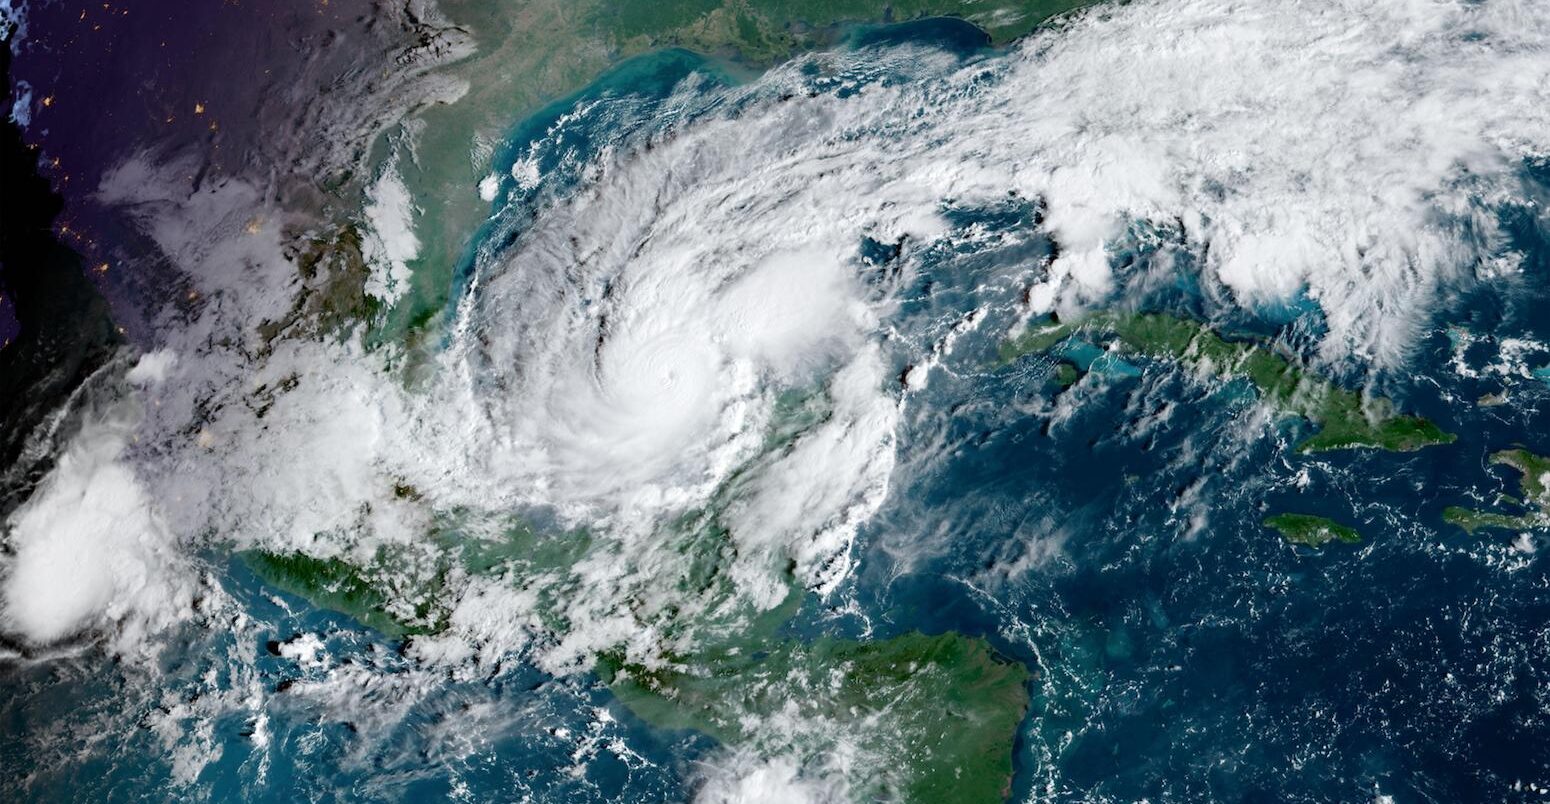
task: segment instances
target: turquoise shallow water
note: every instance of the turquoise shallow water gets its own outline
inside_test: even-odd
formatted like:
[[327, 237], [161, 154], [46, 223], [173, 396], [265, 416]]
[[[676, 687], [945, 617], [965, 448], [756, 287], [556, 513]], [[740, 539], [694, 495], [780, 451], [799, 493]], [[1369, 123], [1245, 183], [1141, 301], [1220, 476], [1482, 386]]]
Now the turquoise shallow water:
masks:
[[[1360, 451], [1301, 456], [1289, 450], [1307, 424], [1243, 425], [1254, 402], [1241, 384], [1208, 383], [1161, 361], [1121, 360], [1082, 340], [997, 368], [995, 336], [1013, 323], [1004, 309], [959, 343], [904, 422], [892, 496], [858, 540], [859, 569], [828, 607], [809, 597], [789, 636], [875, 638], [917, 629], [981, 635], [1030, 671], [1033, 704], [1018, 733], [1012, 797], [1078, 801], [1351, 801], [1387, 794], [1401, 801], [1519, 801], [1523, 782], [1550, 780], [1549, 578], [1543, 561], [1522, 561], [1505, 547], [1515, 534], [1465, 534], [1442, 523], [1441, 509], [1514, 488], [1514, 477], [1484, 457], [1514, 444], [1550, 453], [1550, 386], [1520, 382], [1510, 408], [1479, 408], [1471, 401], [1501, 388], [1500, 378], [1456, 373], [1449, 324], [1490, 336], [1550, 340], [1550, 232], [1527, 223], [1511, 230], [1530, 279], [1502, 290], [1478, 287], [1444, 305], [1405, 373], [1381, 378], [1384, 392], [1460, 437], [1455, 443], [1409, 454]], [[394, 641], [261, 585], [238, 561], [209, 556], [225, 590], [267, 633], [254, 643], [203, 632], [185, 634], [163, 657], [163, 675], [147, 685], [90, 650], [54, 663], [5, 667], [0, 696], [0, 765], [38, 768], [24, 790], [13, 775], [0, 783], [16, 799], [164, 800], [170, 788], [213, 800], [426, 800], [645, 801], [686, 799], [715, 743], [701, 734], [656, 730], [639, 721], [590, 676], [558, 678], [518, 665], [491, 679], [455, 679], [417, 667]], [[508, 249], [544, 202], [575, 189], [588, 158], [604, 147], [631, 144], [724, 107], [728, 81], [691, 54], [671, 50], [627, 63], [584, 91], [517, 125], [497, 160], [504, 173], [495, 216], [470, 251], [469, 264]], [[1049, 255], [1057, 245], [1042, 236], [926, 252], [892, 324], [904, 333], [929, 332], [983, 304], [982, 278]], [[1321, 328], [1316, 308], [1300, 305], [1253, 315], [1214, 308], [1182, 265], [1177, 279], [1129, 301], [1143, 308], [1207, 318], [1241, 336], [1279, 332], [1296, 344]], [[186, 788], [176, 788], [178, 764], [156, 724], [206, 704], [229, 712], [194, 748], [212, 759]], [[1359, 528], [1364, 543], [1315, 550], [1289, 545], [1259, 523], [1270, 512], [1319, 512]], [[857, 39], [865, 47], [938, 46], [978, 59], [981, 41], [954, 22], [891, 28]], [[1026, 232], [1040, 225], [1037, 202], [1012, 198], [995, 208], [952, 207], [944, 216], [957, 231]], [[323, 661], [312, 665], [281, 654], [298, 633], [324, 633]], [[1087, 374], [1068, 390], [1051, 383], [1057, 357], [1073, 362]], [[868, 242], [869, 270], [886, 273], [898, 250]], [[855, 86], [814, 73], [812, 92], [851, 92]], [[1139, 274], [1155, 254], [1141, 244], [1122, 257]], [[253, 686], [271, 693], [255, 711], [236, 706]], [[1496, 357], [1490, 341], [1463, 356], [1479, 367]], [[536, 181], [520, 182], [504, 169], [530, 159]], [[1550, 169], [1528, 165], [1524, 181], [1550, 186]], [[453, 295], [474, 292], [465, 270]], [[866, 71], [858, 82], [891, 80]]]
[[1096, 373], [1111, 377], [1136, 377], [1141, 375], [1141, 370], [1128, 362], [1087, 341], [1078, 339], [1071, 339], [1058, 344], [1049, 351], [1051, 355], [1069, 361], [1082, 370]]

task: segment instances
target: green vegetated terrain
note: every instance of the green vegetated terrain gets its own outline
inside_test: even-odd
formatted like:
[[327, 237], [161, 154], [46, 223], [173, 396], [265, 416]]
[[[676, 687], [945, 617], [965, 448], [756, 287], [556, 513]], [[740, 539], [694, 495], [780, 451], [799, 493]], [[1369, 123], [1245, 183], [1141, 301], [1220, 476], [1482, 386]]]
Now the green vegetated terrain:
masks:
[[[1002, 802], [1010, 787], [1014, 735], [1029, 706], [1028, 672], [1021, 664], [1002, 659], [984, 639], [949, 633], [929, 636], [918, 632], [869, 642], [823, 638], [809, 643], [777, 634], [804, 598], [795, 584], [784, 605], [749, 621], [745, 628], [685, 655], [671, 657], [669, 667], [649, 669], [613, 652], [598, 657], [598, 674], [625, 707], [654, 727], [697, 730], [725, 743], [775, 753], [821, 753], [841, 741], [862, 751], [874, 761], [855, 775], [857, 800], [885, 799], [918, 802]], [[364, 569], [342, 560], [247, 550], [241, 558], [263, 581], [320, 607], [347, 615], [393, 639], [433, 633], [445, 628], [444, 613], [433, 604], [416, 611], [394, 606], [406, 591], [386, 560]], [[521, 539], [462, 553], [464, 570], [505, 576], [519, 586], [533, 581], [523, 570], [540, 573], [575, 557], [571, 550], [528, 543], [534, 553], [525, 553]], [[689, 555], [684, 581], [706, 585], [726, 582], [697, 555]], [[782, 723], [799, 725], [797, 732], [782, 731]], [[422, 585], [408, 593], [435, 591]]]
[[[983, 29], [992, 44], [1004, 44], [1091, 0], [838, 0], [684, 0], [677, 2], [574, 0], [443, 0], [440, 7], [478, 42], [478, 53], [445, 71], [468, 84], [461, 99], [418, 111], [409, 152], [405, 132], [390, 133], [379, 156], [398, 150], [397, 166], [414, 200], [419, 255], [411, 261], [410, 293], [394, 309], [384, 309], [364, 295], [366, 270], [357, 223], [336, 225], [331, 234], [296, 241], [296, 258], [306, 291], [287, 317], [265, 325], [265, 339], [349, 329], [355, 321], [375, 322], [377, 343], [405, 339], [411, 347], [445, 304], [452, 273], [490, 207], [476, 192], [492, 155], [517, 122], [587, 86], [624, 59], [676, 46], [712, 57], [732, 76], [751, 75], [801, 52], [842, 44], [851, 26], [956, 15]], [[665, 634], [719, 635], [673, 657], [672, 669], [645, 670], [616, 655], [599, 656], [599, 671], [626, 706], [651, 724], [699, 730], [733, 745], [767, 739], [744, 729], [739, 718], [776, 718], [789, 701], [825, 725], [816, 739], [844, 740], [869, 751], [877, 771], [857, 794], [864, 800], [897, 795], [908, 801], [1001, 801], [1009, 789], [1015, 733], [1028, 708], [1027, 670], [998, 656], [985, 639], [957, 634], [907, 634], [877, 641], [801, 640], [776, 635], [806, 596], [794, 583], [786, 604], [751, 619], [715, 603], [737, 593], [725, 570], [737, 554], [713, 511], [687, 516], [664, 536], [666, 549], [683, 555], [678, 586], [711, 601], [691, 615], [669, 610], [641, 614]], [[439, 632], [447, 628], [449, 579], [457, 575], [495, 577], [536, 593], [540, 620], [557, 632], [566, 630], [562, 600], [585, 592], [571, 567], [603, 546], [583, 533], [546, 533], [518, 524], [501, 539], [460, 539], [453, 528], [432, 535], [418, 550], [380, 550], [368, 560], [252, 550], [240, 553], [243, 563], [268, 585], [354, 619], [394, 639]], [[778, 450], [827, 414], [826, 400], [808, 392], [783, 397], [766, 447]]]
[[1289, 513], [1279, 513], [1264, 519], [1264, 526], [1277, 530], [1287, 542], [1317, 548], [1333, 541], [1349, 543], [1357, 543], [1362, 540], [1356, 530], [1324, 517], [1313, 515]]
[[1223, 378], [1248, 380], [1262, 397], [1287, 414], [1303, 417], [1319, 427], [1316, 433], [1296, 445], [1300, 452], [1355, 448], [1411, 451], [1434, 445], [1451, 443], [1456, 438], [1425, 418], [1399, 414], [1391, 400], [1352, 391], [1312, 374], [1288, 357], [1273, 352], [1261, 344], [1226, 340], [1203, 323], [1164, 314], [1099, 312], [1074, 322], [1050, 321], [1000, 345], [999, 358], [1004, 364], [1030, 353], [1045, 353], [1078, 333], [1121, 353], [1177, 361], [1191, 369]]
[[766, 65], [802, 50], [829, 43], [833, 33], [825, 30], [840, 24], [898, 22], [940, 16], [963, 18], [984, 30], [993, 43], [1003, 44], [1023, 35], [1052, 16], [1090, 4], [1092, 0], [897, 0], [888, 3], [877, 0], [682, 0], [656, 3], [637, 0], [599, 8], [593, 16], [598, 32], [626, 46], [660, 47], [664, 45], [683, 46], [708, 52], [727, 51], [752, 64]]
[[[843, 745], [866, 760], [846, 776], [858, 801], [1002, 802], [1009, 789], [1016, 730], [1029, 709], [1028, 671], [1022, 664], [1001, 658], [987, 640], [956, 633], [927, 635], [916, 632], [878, 640], [798, 639], [782, 632], [807, 598], [788, 559], [776, 572], [788, 591], [779, 606], [761, 613], [744, 600], [729, 570], [739, 551], [720, 514], [741, 490], [736, 476], [706, 506], [664, 526], [648, 562], [671, 569], [650, 595], [659, 602], [639, 601], [631, 607], [641, 626], [671, 648], [648, 667], [624, 653], [623, 645], [597, 656], [597, 673], [626, 709], [661, 729], [695, 729], [729, 745], [773, 756], [821, 757]], [[565, 603], [589, 593], [574, 567], [615, 548], [580, 531], [547, 533], [515, 521], [501, 539], [459, 539], [451, 526], [428, 537], [423, 552], [380, 549], [371, 561], [359, 566], [343, 559], [247, 550], [241, 557], [263, 582], [399, 639], [446, 629], [446, 580], [457, 575], [491, 577], [536, 594], [538, 619], [557, 634], [566, 632]], [[827, 395], [808, 388], [780, 398], [768, 444], [777, 453], [825, 416]]]
[[1522, 501], [1509, 498], [1501, 500], [1518, 509], [1518, 513], [1474, 510], [1456, 506], [1445, 509], [1443, 516], [1444, 520], [1459, 527], [1472, 534], [1482, 529], [1522, 530], [1550, 528], [1550, 459], [1522, 449], [1499, 451], [1491, 455], [1490, 463], [1509, 466], [1520, 473], [1519, 485], [1523, 496]]
[[365, 562], [353, 556], [320, 558], [301, 553], [250, 549], [238, 554], [243, 563], [265, 584], [302, 598], [318, 608], [341, 613], [392, 638], [437, 633], [445, 628], [450, 602], [444, 596], [450, 576], [501, 577], [536, 593], [541, 619], [558, 628], [556, 597], [576, 590], [570, 569], [594, 545], [591, 535], [583, 530], [548, 532], [519, 520], [513, 520], [497, 538], [470, 538], [458, 535], [454, 522], [446, 521], [414, 548], [382, 546]]
[[916, 632], [871, 642], [825, 639], [810, 643], [775, 639], [765, 644], [709, 651], [666, 670], [627, 664], [614, 657], [604, 657], [599, 672], [622, 702], [641, 718], [659, 727], [697, 730], [733, 745], [772, 739], [762, 732], [781, 728], [770, 721], [794, 718], [814, 733], [789, 736], [798, 744], [821, 741], [829, 728], [845, 734], [864, 755], [850, 780], [858, 800], [900, 800], [916, 802], [991, 802], [1004, 800], [1010, 788], [1014, 733], [1029, 705], [1026, 668], [999, 658], [985, 641], [953, 633], [930, 636]]
[[[868, 761], [848, 774], [856, 801], [895, 800], [914, 802], [995, 802], [1004, 800], [1010, 786], [1014, 737], [1029, 705], [1026, 668], [1000, 657], [985, 639], [953, 633], [928, 636], [917, 632], [871, 641], [793, 638], [782, 631], [808, 597], [787, 565], [780, 574], [787, 591], [782, 604], [766, 612], [749, 611], [727, 571], [738, 551], [719, 515], [740, 488], [734, 478], [706, 509], [685, 516], [669, 528], [663, 540], [678, 558], [680, 592], [699, 601], [701, 612], [689, 620], [676, 614], [655, 625], [667, 641], [692, 628], [691, 648], [666, 658], [666, 665], [647, 667], [613, 651], [598, 657], [598, 674], [630, 712], [658, 728], [697, 730], [727, 744], [773, 755], [821, 756], [841, 742], [864, 753]], [[803, 424], [819, 421], [827, 407], [822, 395], [798, 391], [781, 399], [769, 441], [777, 449], [791, 442]]]
[[1061, 388], [1066, 388], [1074, 384], [1080, 379], [1081, 373], [1079, 369], [1071, 363], [1066, 361], [1060, 361], [1055, 368], [1055, 373], [1052, 379], [1055, 384]]
[[300, 553], [278, 553], [251, 549], [240, 554], [241, 560], [266, 584], [304, 599], [316, 607], [344, 614], [390, 637], [399, 637], [429, 631], [427, 627], [396, 618], [389, 611], [390, 593], [382, 583], [370, 577], [367, 571], [338, 558], [320, 559]]

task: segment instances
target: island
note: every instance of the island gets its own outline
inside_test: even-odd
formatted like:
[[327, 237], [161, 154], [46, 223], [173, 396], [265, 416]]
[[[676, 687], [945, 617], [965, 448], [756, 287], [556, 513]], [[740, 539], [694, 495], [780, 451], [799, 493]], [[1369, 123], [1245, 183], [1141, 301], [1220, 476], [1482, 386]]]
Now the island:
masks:
[[1267, 527], [1277, 530], [1288, 543], [1318, 548], [1330, 542], [1357, 543], [1361, 541], [1359, 534], [1352, 528], [1321, 516], [1291, 513], [1279, 513], [1266, 518], [1262, 523]]
[[1256, 343], [1227, 340], [1203, 323], [1159, 313], [1095, 312], [1071, 323], [1051, 319], [999, 345], [998, 358], [1003, 365], [1027, 354], [1048, 352], [1069, 340], [1085, 337], [1113, 352], [1174, 361], [1199, 372], [1225, 379], [1244, 379], [1251, 383], [1262, 398], [1286, 414], [1301, 417], [1318, 426], [1318, 431], [1298, 444], [1297, 451], [1308, 452], [1356, 448], [1407, 451], [1453, 442], [1456, 437], [1423, 418], [1399, 414], [1392, 400], [1356, 392], [1314, 375], [1293, 360]]
[[1522, 530], [1550, 528], [1550, 458], [1534, 454], [1523, 448], [1496, 452], [1490, 456], [1490, 464], [1510, 466], [1520, 474], [1519, 485], [1524, 498], [1520, 501], [1506, 498], [1505, 502], [1516, 504], [1524, 510], [1520, 513], [1475, 510], [1456, 506], [1448, 507], [1443, 513], [1444, 520], [1472, 534], [1481, 529]]

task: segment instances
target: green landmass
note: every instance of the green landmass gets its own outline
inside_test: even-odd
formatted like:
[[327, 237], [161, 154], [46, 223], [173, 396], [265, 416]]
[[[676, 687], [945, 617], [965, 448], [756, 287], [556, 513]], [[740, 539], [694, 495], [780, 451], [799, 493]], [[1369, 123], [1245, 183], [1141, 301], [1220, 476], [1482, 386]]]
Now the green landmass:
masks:
[[[339, 557], [319, 558], [298, 552], [282, 553], [253, 548], [238, 555], [262, 582], [301, 598], [318, 608], [341, 613], [392, 638], [437, 633], [445, 627], [449, 604], [442, 594], [452, 571], [469, 576], [504, 577], [537, 594], [539, 617], [557, 631], [564, 628], [557, 597], [577, 591], [569, 570], [594, 544], [586, 531], [546, 532], [517, 519], [507, 524], [496, 539], [459, 536], [457, 515], [449, 515], [413, 550], [380, 548], [369, 562], [360, 565]], [[394, 490], [399, 497], [415, 496], [414, 489], [402, 485]]]
[[1119, 352], [1177, 361], [1193, 369], [1224, 378], [1240, 378], [1249, 381], [1263, 398], [1288, 414], [1303, 417], [1318, 426], [1318, 431], [1296, 446], [1302, 452], [1355, 448], [1373, 448], [1394, 451], [1412, 451], [1433, 445], [1451, 443], [1456, 437], [1423, 418], [1399, 414], [1391, 400], [1351, 391], [1312, 374], [1292, 360], [1258, 344], [1226, 340], [1204, 324], [1169, 315], [1102, 312], [1071, 323], [1048, 322], [1000, 345], [998, 355], [1003, 364], [1030, 353], [1044, 353], [1079, 332]]
[[[614, 651], [598, 657], [597, 672], [621, 703], [643, 720], [658, 727], [701, 731], [724, 743], [773, 755], [821, 756], [842, 741], [870, 755], [869, 767], [855, 768], [847, 776], [857, 801], [896, 800], [915, 802], [997, 802], [1005, 800], [1012, 772], [1012, 751], [1017, 728], [1029, 706], [1026, 668], [998, 657], [986, 640], [953, 633], [931, 636], [915, 633], [868, 642], [823, 638], [807, 643], [780, 634], [806, 598], [789, 561], [780, 571], [788, 592], [780, 605], [766, 612], [750, 611], [727, 572], [737, 549], [718, 514], [739, 489], [735, 479], [708, 509], [685, 517], [670, 529], [665, 541], [679, 560], [678, 591], [700, 605], [692, 618], [673, 611], [658, 624], [664, 644], [688, 644], [690, 649], [669, 658], [666, 667], [645, 667]], [[787, 409], [796, 416], [815, 415], [811, 402]], [[790, 733], [782, 724], [801, 723], [800, 733]]]
[[772, 414], [772, 423], [766, 439], [764, 452], [768, 454], [785, 447], [794, 441], [804, 432], [828, 419], [832, 412], [832, 402], [821, 388], [787, 390], [777, 396]]
[[[865, 752], [872, 761], [849, 777], [858, 800], [899, 800], [915, 802], [1003, 802], [1010, 784], [1014, 735], [1029, 706], [1026, 668], [998, 656], [986, 640], [953, 633], [930, 636], [918, 633], [866, 642], [825, 638], [810, 642], [778, 637], [779, 630], [798, 610], [804, 596], [788, 574], [791, 590], [782, 606], [751, 618], [706, 616], [700, 622], [683, 622], [676, 611], [666, 612], [662, 622], [664, 642], [686, 629], [699, 638], [693, 651], [670, 658], [668, 667], [649, 669], [614, 650], [598, 657], [597, 673], [624, 706], [654, 727], [698, 730], [726, 744], [783, 755], [820, 756], [841, 742]], [[341, 613], [394, 639], [436, 633], [445, 628], [445, 612], [432, 603], [412, 612], [394, 604], [406, 591], [383, 560], [363, 569], [341, 559], [250, 550], [239, 555], [263, 582], [322, 608]], [[507, 542], [481, 543], [459, 554], [460, 566], [474, 574], [503, 575], [519, 586], [539, 583], [543, 593], [585, 594], [575, 584], [537, 581], [556, 567], [572, 565], [591, 547], [584, 539], [548, 539], [519, 528]], [[736, 594], [724, 566], [730, 545], [725, 531], [689, 529], [670, 548], [683, 557], [679, 588], [721, 602]], [[540, 604], [540, 617], [559, 633], [566, 627], [555, 601]], [[785, 730], [781, 723], [801, 723], [796, 732]]]
[[1279, 513], [1266, 518], [1263, 523], [1267, 527], [1277, 530], [1287, 542], [1317, 548], [1332, 541], [1338, 541], [1348, 543], [1357, 543], [1361, 541], [1359, 534], [1352, 528], [1338, 523], [1328, 518], [1313, 515], [1289, 513]]
[[1496, 452], [1491, 458], [1492, 463], [1506, 465], [1520, 472], [1520, 486], [1525, 500], [1543, 509], [1550, 508], [1550, 458], [1540, 456], [1523, 449]]
[[385, 584], [371, 578], [366, 571], [338, 558], [320, 559], [300, 553], [278, 553], [250, 549], [239, 554], [243, 562], [266, 584], [304, 599], [319, 608], [344, 614], [373, 629], [394, 638], [437, 630], [430, 625], [413, 622], [411, 617], [399, 618], [390, 613], [390, 596]]
[[[662, 569], [651, 590], [630, 602], [630, 614], [663, 654], [645, 658], [626, 653], [622, 644], [596, 656], [597, 673], [624, 706], [650, 724], [664, 728], [698, 730], [729, 745], [770, 756], [795, 756], [818, 762], [842, 746], [864, 760], [845, 772], [857, 801], [988, 802], [1004, 800], [1010, 785], [1014, 739], [1029, 706], [1028, 672], [1021, 664], [1001, 658], [985, 639], [952, 633], [929, 636], [915, 632], [881, 640], [797, 639], [781, 633], [808, 597], [795, 576], [795, 562], [776, 555], [767, 569], [787, 589], [781, 604], [761, 612], [743, 595], [731, 569], [740, 557], [737, 543], [723, 521], [725, 512], [742, 493], [759, 461], [777, 457], [828, 416], [832, 405], [823, 386], [789, 391], [777, 399], [763, 457], [733, 475], [704, 507], [663, 526], [644, 555], [629, 559]], [[447, 626], [446, 579], [458, 575], [495, 578], [534, 594], [538, 619], [556, 635], [568, 633], [567, 606], [590, 593], [576, 565], [623, 560], [616, 543], [581, 532], [553, 533], [514, 520], [497, 539], [477, 539], [460, 535], [470, 524], [446, 513], [416, 553], [383, 549], [361, 567], [345, 559], [251, 551], [240, 554], [261, 580], [323, 608], [342, 613], [395, 639], [435, 633]], [[414, 487], [397, 485], [393, 495], [404, 500], [420, 499]]]
[[1521, 530], [1534, 526], [1533, 519], [1528, 515], [1515, 515], [1469, 509], [1457, 506], [1451, 506], [1445, 509], [1442, 516], [1444, 521], [1457, 526], [1471, 534], [1482, 529]]
[[594, 543], [589, 533], [580, 530], [552, 533], [539, 530], [529, 523], [518, 521], [507, 528], [500, 539], [492, 540], [471, 539], [454, 541], [463, 568], [474, 575], [494, 575], [506, 573], [522, 576], [529, 576], [571, 566], [585, 555]]
[[834, 43], [835, 26], [858, 23], [900, 22], [932, 17], [956, 17], [970, 22], [985, 31], [994, 44], [1005, 44], [1027, 33], [1051, 17], [1090, 4], [1091, 0], [881, 0], [682, 0], [663, 2], [637, 0], [596, 9], [593, 18], [599, 32], [624, 48], [679, 46], [710, 53], [727, 52], [754, 66], [768, 66], [795, 53]]
[[811, 643], [777, 641], [757, 650], [718, 650], [669, 669], [649, 669], [608, 655], [598, 663], [601, 677], [632, 712], [657, 727], [698, 730], [730, 745], [772, 740], [767, 719], [798, 716], [814, 733], [773, 737], [800, 743], [817, 737], [809, 751], [823, 751], [824, 730], [832, 729], [858, 741], [863, 757], [850, 778], [857, 800], [900, 800], [916, 802], [1000, 802], [1008, 795], [1012, 771], [1011, 755], [1016, 730], [1029, 705], [1027, 669], [998, 657], [985, 641], [953, 633], [931, 636], [916, 632], [873, 642], [824, 639]]
[[1004, 365], [1030, 354], [1043, 354], [1075, 333], [1077, 328], [1071, 324], [1050, 320], [1031, 326], [1028, 330], [1016, 337], [1003, 340], [998, 347], [998, 356], [999, 364]]
[[1457, 526], [1472, 534], [1481, 529], [1523, 530], [1550, 528], [1550, 458], [1540, 456], [1523, 449], [1514, 449], [1496, 452], [1489, 458], [1492, 464], [1509, 466], [1519, 472], [1524, 511], [1516, 514], [1468, 509], [1456, 506], [1447, 508], [1443, 513], [1444, 521]]

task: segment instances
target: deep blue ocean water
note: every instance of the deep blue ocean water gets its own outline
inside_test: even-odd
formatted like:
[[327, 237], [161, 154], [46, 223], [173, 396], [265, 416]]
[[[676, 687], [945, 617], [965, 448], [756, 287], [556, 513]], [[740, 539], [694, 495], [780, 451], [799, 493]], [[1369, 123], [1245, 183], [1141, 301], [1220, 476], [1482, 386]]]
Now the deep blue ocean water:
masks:
[[[859, 571], [827, 606], [812, 598], [788, 630], [797, 637], [955, 631], [982, 636], [1032, 672], [1033, 705], [1018, 735], [1013, 799], [1200, 801], [1438, 801], [1536, 800], [1513, 785], [1550, 780], [1550, 581], [1544, 563], [1507, 551], [1510, 533], [1466, 534], [1441, 522], [1441, 509], [1516, 491], [1516, 476], [1485, 457], [1513, 445], [1550, 453], [1550, 381], [1518, 383], [1510, 406], [1476, 405], [1502, 382], [1458, 375], [1448, 329], [1550, 341], [1550, 236], [1532, 218], [1505, 211], [1517, 249], [1529, 256], [1518, 281], [1464, 289], [1447, 300], [1406, 370], [1376, 377], [1381, 391], [1460, 438], [1410, 455], [1357, 450], [1301, 456], [1290, 449], [1310, 428], [1297, 421], [1254, 422], [1254, 393], [1243, 383], [1206, 383], [1163, 361], [1116, 361], [1079, 347], [1061, 355], [1091, 370], [1069, 389], [1054, 384], [1055, 356], [1030, 356], [1000, 367], [995, 336], [1012, 322], [992, 317], [954, 352], [905, 421], [892, 497], [861, 535]], [[191, 633], [165, 657], [165, 677], [151, 697], [96, 653], [10, 671], [0, 690], [0, 766], [17, 769], [91, 745], [91, 759], [40, 768], [30, 799], [161, 800], [174, 772], [155, 725], [160, 716], [251, 685], [287, 692], [328, 677], [275, 654], [270, 645], [304, 632], [327, 633], [331, 668], [370, 668], [356, 693], [402, 716], [363, 723], [279, 693], [263, 708], [272, 749], [256, 749], [257, 712], [224, 716], [208, 739], [222, 754], [197, 777], [198, 798], [263, 801], [412, 800], [658, 801], [687, 799], [697, 763], [716, 747], [709, 737], [646, 727], [591, 678], [556, 678], [519, 666], [489, 681], [428, 677], [381, 635], [263, 588], [239, 562], [212, 555], [225, 587], [251, 618], [274, 626], [253, 645], [219, 634]], [[544, 200], [567, 191], [597, 148], [660, 131], [662, 102], [694, 75], [706, 100], [689, 115], [718, 110], [728, 75], [694, 54], [674, 50], [635, 59], [515, 127], [496, 165], [534, 157], [543, 181], [528, 188], [504, 178], [496, 215], [472, 245], [456, 291], [465, 292], [473, 261], [508, 247]], [[1008, 238], [1004, 247], [932, 250], [897, 316], [902, 332], [940, 332], [976, 305], [979, 278], [1046, 257], [1053, 244], [1037, 236]], [[1321, 330], [1316, 307], [1301, 302], [1249, 314], [1212, 308], [1184, 264], [1176, 280], [1126, 302], [1208, 320], [1238, 337], [1278, 335], [1307, 347]], [[982, 34], [946, 20], [858, 32], [855, 47], [941, 45], [969, 58], [986, 58]], [[1289, 545], [1259, 523], [1275, 511], [1321, 513], [1359, 528], [1365, 541], [1314, 549]], [[946, 209], [953, 225], [1025, 234], [1038, 229], [1038, 203], [1014, 198], [993, 209]], [[1550, 167], [1529, 165], [1524, 180], [1550, 194]], [[1141, 244], [1124, 258], [1140, 273], [1152, 254]], [[1486, 339], [1464, 358], [1481, 365], [1495, 354]], [[889, 250], [874, 243], [877, 270], [886, 270]]]
[[[1466, 801], [1511, 799], [1517, 784], [1550, 777], [1550, 727], [1544, 690], [1550, 682], [1550, 603], [1543, 561], [1505, 569], [1504, 532], [1465, 533], [1442, 522], [1441, 509], [1516, 491], [1516, 474], [1487, 464], [1489, 453], [1514, 446], [1550, 451], [1550, 394], [1542, 383], [1519, 382], [1511, 406], [1484, 408], [1473, 401], [1502, 387], [1499, 380], [1458, 376], [1449, 325], [1496, 337], [1550, 341], [1550, 241], [1531, 215], [1507, 208], [1499, 212], [1526, 262], [1513, 282], [1469, 288], [1448, 298], [1406, 370], [1372, 377], [1380, 391], [1459, 436], [1457, 443], [1408, 454], [1350, 450], [1304, 457], [1290, 448], [1312, 429], [1298, 420], [1245, 426], [1256, 397], [1247, 382], [1204, 383], [1168, 363], [1118, 360], [1079, 343], [1055, 354], [1092, 372], [1064, 392], [1051, 382], [1054, 360], [1036, 356], [996, 369], [993, 337], [962, 343], [900, 440], [901, 478], [888, 505], [867, 529], [860, 575], [844, 592], [867, 616], [839, 615], [813, 601], [791, 629], [801, 635], [957, 631], [984, 636], [1036, 672], [1034, 706], [1020, 736], [1013, 800], [1033, 795], [1106, 800], [1354, 800], [1386, 794], [1401, 800]], [[1013, 237], [1009, 248], [933, 254], [900, 315], [903, 331], [939, 329], [973, 307], [979, 278], [1043, 256], [1052, 245]], [[1204, 297], [1186, 254], [1173, 281], [1126, 300], [1130, 305], [1209, 320], [1233, 337], [1273, 337], [1307, 350], [1324, 331], [1317, 305], [1307, 299], [1249, 313], [1215, 307]], [[576, 103], [622, 90], [619, 77], [642, 76], [655, 95], [677, 69], [705, 69], [676, 52], [640, 59], [515, 133], [513, 155]], [[1365, 542], [1317, 549], [1289, 545], [1260, 521], [1280, 511], [1318, 513], [1358, 527]], [[953, 22], [931, 22], [858, 34], [857, 46], [932, 45], [977, 58], [985, 44]], [[1037, 226], [1038, 204], [1015, 200], [995, 209], [946, 210], [956, 224], [1019, 232]], [[1138, 237], [1132, 252], [1119, 254], [1120, 272], [1145, 273], [1158, 238]], [[1545, 165], [1528, 165], [1524, 181], [1542, 190], [1550, 185]], [[595, 112], [619, 132], [616, 107]], [[1054, 413], [1061, 393], [1071, 398], [1070, 415]], [[725, 79], [712, 70], [708, 90]], [[1006, 331], [994, 320], [982, 332]]]

